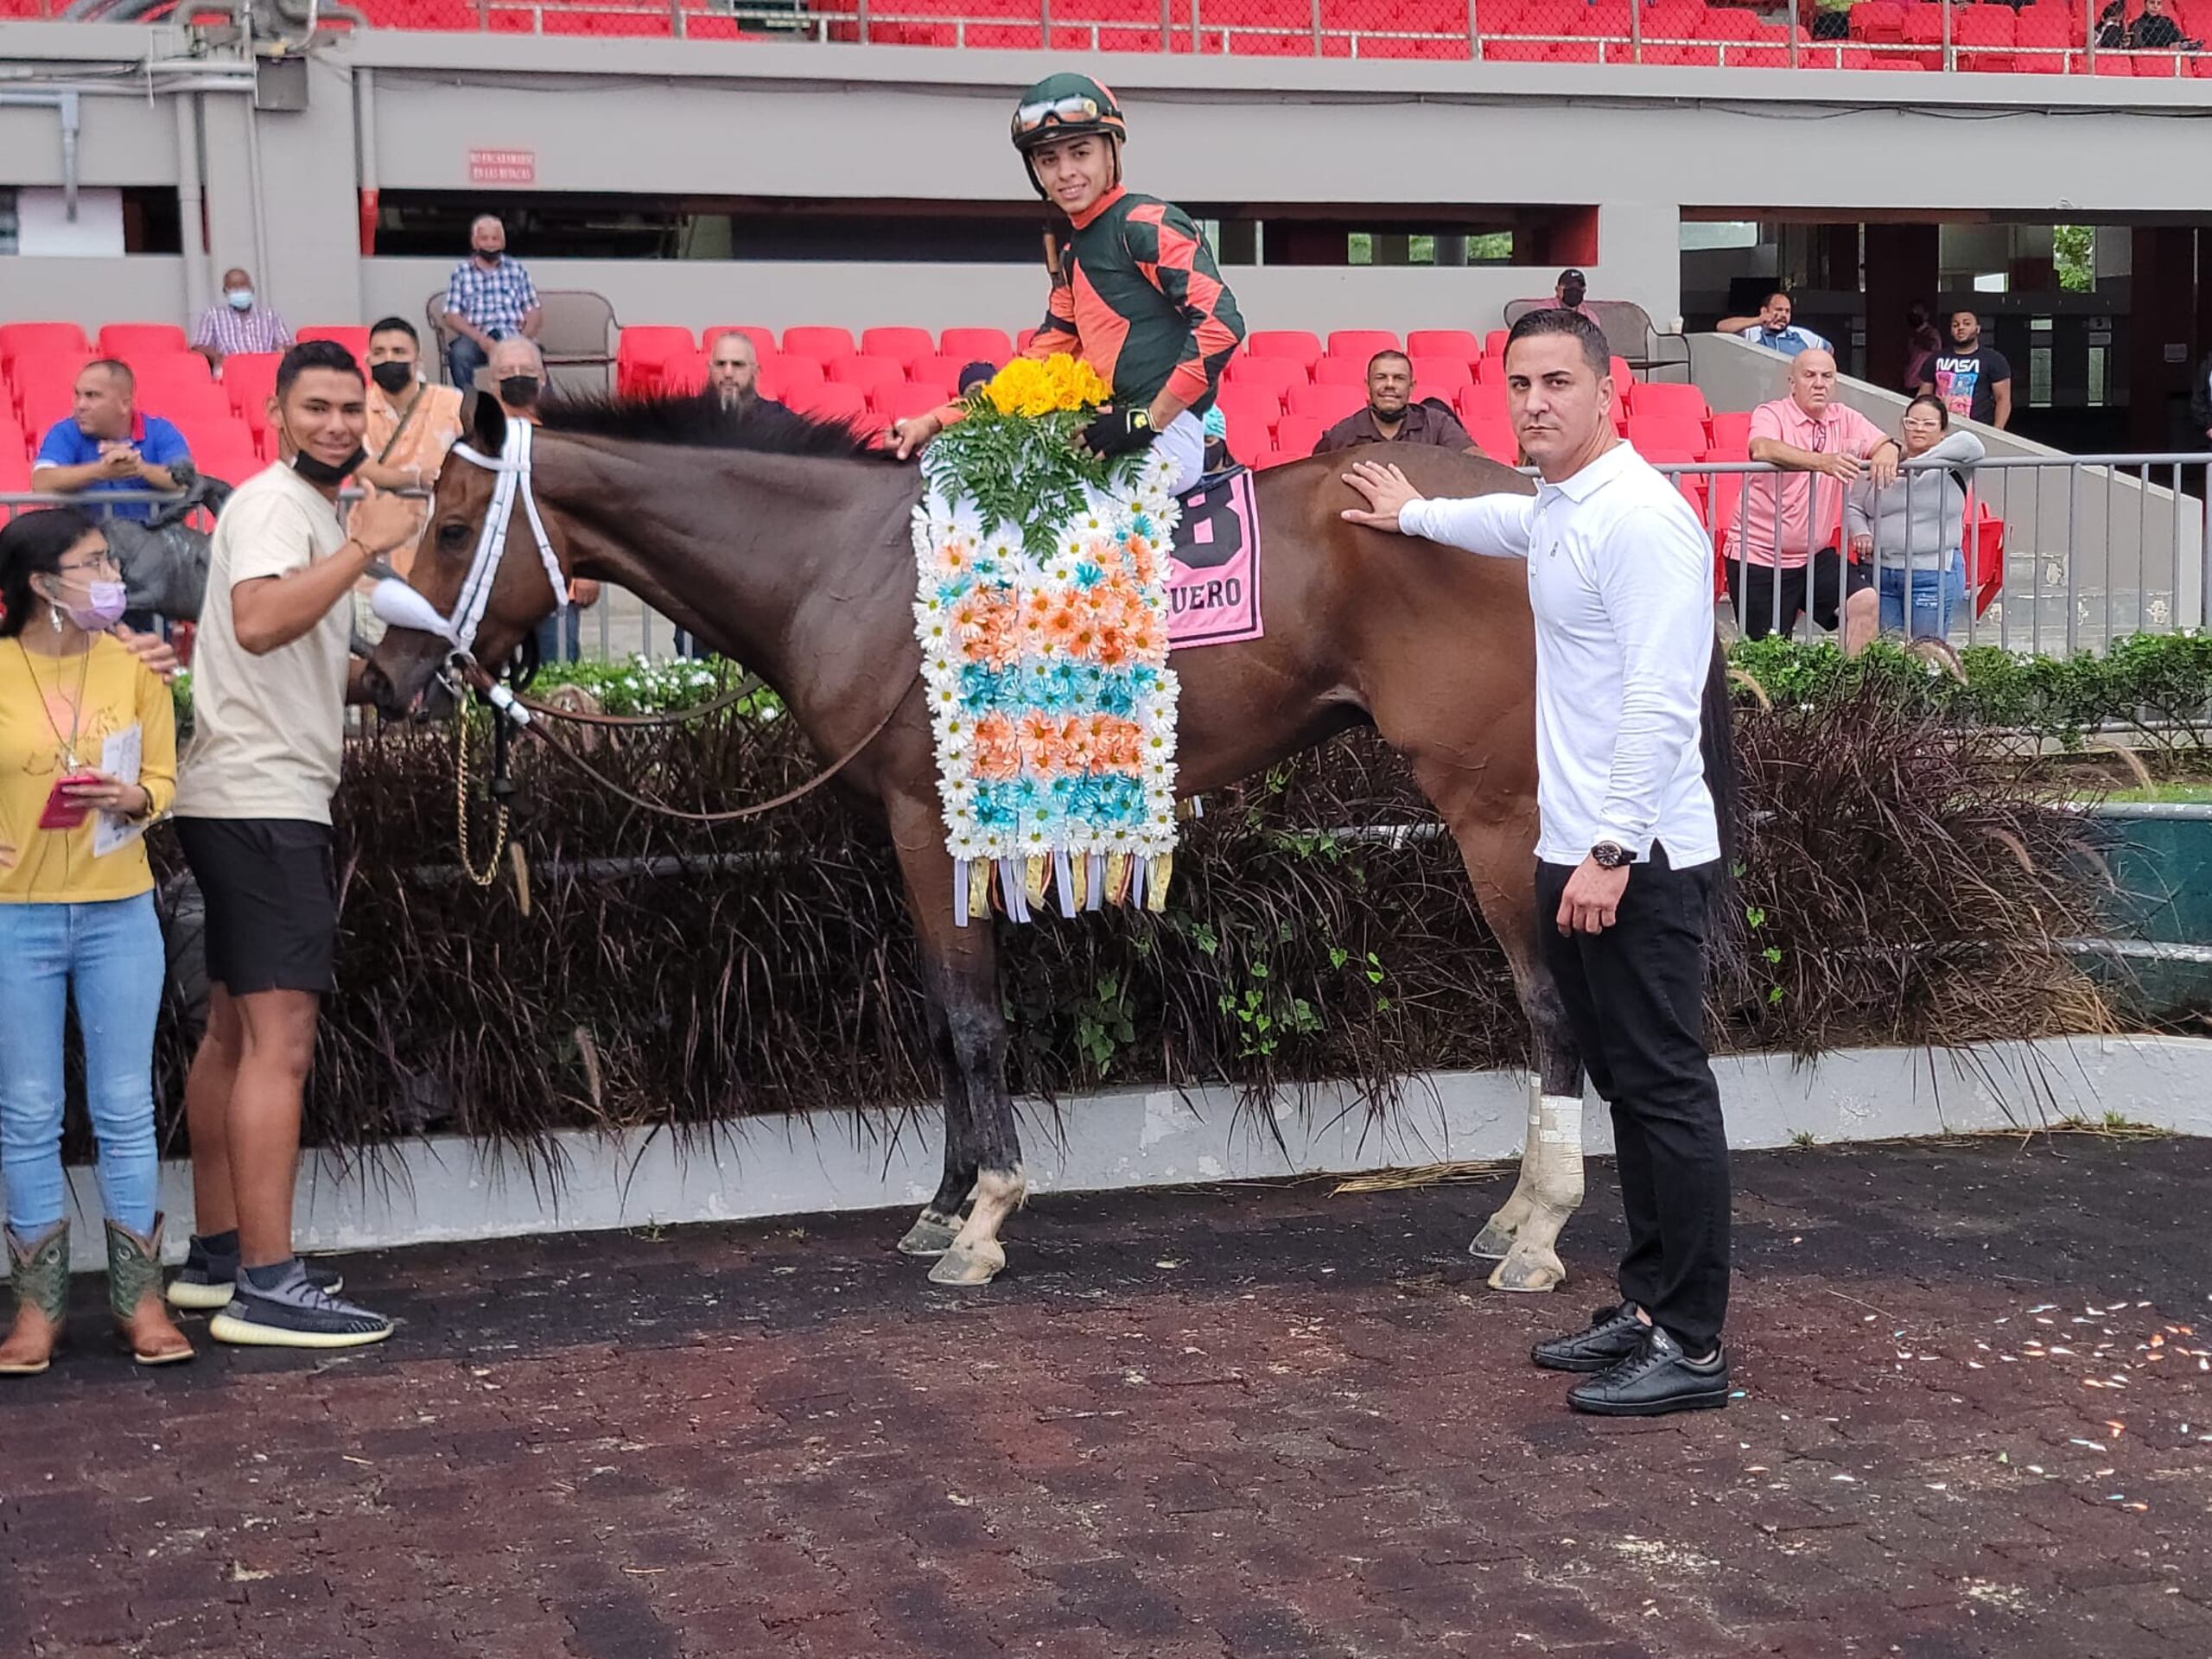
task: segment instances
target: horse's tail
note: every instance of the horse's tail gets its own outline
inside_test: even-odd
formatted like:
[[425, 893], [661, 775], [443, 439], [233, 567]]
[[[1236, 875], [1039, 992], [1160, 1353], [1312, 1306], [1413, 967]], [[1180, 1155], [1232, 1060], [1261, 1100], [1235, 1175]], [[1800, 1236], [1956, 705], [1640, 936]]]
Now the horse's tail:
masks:
[[1725, 958], [1731, 953], [1739, 917], [1737, 874], [1744, 851], [1741, 782], [1733, 737], [1731, 684], [1725, 648], [1716, 638], [1701, 702], [1700, 740], [1704, 777], [1713, 802], [1721, 852], [1719, 876], [1713, 886], [1708, 918], [1708, 936], [1718, 955]]

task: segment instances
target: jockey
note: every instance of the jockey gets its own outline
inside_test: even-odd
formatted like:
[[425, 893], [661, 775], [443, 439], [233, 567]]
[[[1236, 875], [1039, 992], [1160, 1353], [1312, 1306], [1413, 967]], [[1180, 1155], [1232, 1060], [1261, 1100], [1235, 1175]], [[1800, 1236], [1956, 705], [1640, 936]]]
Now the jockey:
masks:
[[[1082, 443], [1094, 454], [1111, 457], [1155, 443], [1174, 461], [1173, 490], [1193, 486], [1202, 474], [1203, 418], [1213, 404], [1223, 370], [1246, 332], [1237, 308], [1192, 219], [1177, 206], [1123, 188], [1120, 153], [1127, 126], [1109, 90], [1086, 74], [1052, 74], [1025, 92], [1012, 122], [1013, 143], [1024, 156], [1033, 188], [1067, 214], [1073, 233], [1058, 245], [1046, 318], [1022, 353], [1039, 361], [1065, 353], [1083, 359], [1112, 389], [1112, 404], [1084, 429]], [[899, 422], [891, 435], [903, 459], [960, 415], [956, 405]]]

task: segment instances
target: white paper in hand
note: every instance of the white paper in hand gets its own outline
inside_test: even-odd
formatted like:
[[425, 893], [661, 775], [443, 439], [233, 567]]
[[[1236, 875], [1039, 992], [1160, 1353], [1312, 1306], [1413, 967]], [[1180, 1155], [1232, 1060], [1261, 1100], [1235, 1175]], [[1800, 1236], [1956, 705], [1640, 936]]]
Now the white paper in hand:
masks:
[[[103, 744], [99, 771], [121, 783], [134, 784], [139, 780], [143, 760], [143, 732], [140, 724], [135, 722], [109, 736]], [[92, 848], [94, 858], [106, 856], [142, 836], [146, 824], [104, 811], [95, 813]]]

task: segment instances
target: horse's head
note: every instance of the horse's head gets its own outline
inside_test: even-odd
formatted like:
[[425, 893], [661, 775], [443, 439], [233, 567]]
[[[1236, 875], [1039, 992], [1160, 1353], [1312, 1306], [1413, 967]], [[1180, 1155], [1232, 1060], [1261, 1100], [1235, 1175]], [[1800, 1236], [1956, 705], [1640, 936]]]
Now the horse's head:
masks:
[[[542, 508], [533, 518], [530, 477], [480, 464], [457, 451], [442, 469], [407, 582], [429, 608], [406, 602], [370, 657], [365, 680], [378, 708], [388, 714], [404, 714], [429, 690], [433, 699], [443, 696], [432, 677], [461, 648], [494, 675], [559, 602], [533, 527], [540, 521], [563, 572], [569, 567], [563, 526]], [[508, 460], [509, 419], [493, 398], [480, 395], [467, 442], [476, 456]], [[506, 510], [505, 531], [493, 546], [485, 546], [486, 522], [496, 517], [504, 493]]]

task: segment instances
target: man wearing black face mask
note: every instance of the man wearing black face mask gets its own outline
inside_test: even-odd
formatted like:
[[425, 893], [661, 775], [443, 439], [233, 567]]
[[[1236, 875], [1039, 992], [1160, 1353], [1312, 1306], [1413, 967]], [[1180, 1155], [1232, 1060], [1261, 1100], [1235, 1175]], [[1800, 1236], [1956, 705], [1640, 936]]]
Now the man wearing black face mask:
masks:
[[[372, 325], [366, 353], [371, 382], [366, 402], [365, 445], [370, 455], [355, 470], [356, 480], [379, 491], [422, 491], [434, 487], [448, 451], [462, 436], [462, 394], [454, 387], [425, 384], [421, 376], [418, 335], [404, 318], [388, 317]], [[393, 569], [404, 577], [408, 574], [413, 550], [411, 543], [393, 555]], [[429, 511], [426, 499], [415, 500], [416, 536]]]
[[[519, 336], [496, 343], [487, 365], [496, 389], [496, 398], [509, 418], [536, 423], [546, 383], [542, 355], [534, 341]], [[581, 652], [581, 611], [598, 602], [601, 584], [584, 577], [570, 582], [569, 607], [546, 619], [538, 627], [536, 639], [540, 661], [575, 661]]]
[[238, 487], [218, 519], [194, 660], [195, 736], [182, 761], [175, 809], [180, 841], [206, 901], [207, 968], [212, 988], [207, 1028], [187, 1081], [197, 1224], [186, 1267], [168, 1292], [174, 1305], [219, 1310], [209, 1330], [219, 1342], [321, 1349], [383, 1340], [391, 1321], [334, 1298], [333, 1280], [305, 1270], [293, 1252], [292, 1215], [302, 1097], [323, 995], [332, 990], [337, 910], [331, 861], [330, 801], [339, 781], [346, 701], [357, 691], [348, 595], [372, 563], [406, 543], [415, 522], [413, 504], [387, 494], [362, 500], [342, 524], [336, 507], [340, 484], [364, 461], [365, 383], [343, 346], [319, 340], [294, 346], [283, 359], [269, 412], [284, 458]]

